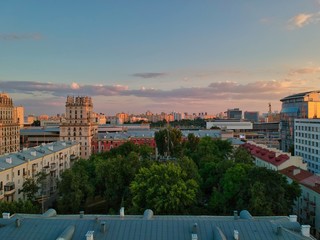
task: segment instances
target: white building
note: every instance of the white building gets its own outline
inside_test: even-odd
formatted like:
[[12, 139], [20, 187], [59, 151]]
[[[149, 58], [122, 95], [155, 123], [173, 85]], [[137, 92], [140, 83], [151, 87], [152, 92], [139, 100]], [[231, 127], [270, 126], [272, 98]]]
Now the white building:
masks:
[[320, 119], [294, 119], [294, 145], [295, 155], [301, 156], [308, 165], [308, 170], [313, 173], [320, 173]]
[[70, 167], [74, 160], [78, 159], [80, 152], [80, 144], [75, 142], [67, 141], [63, 142], [56, 142], [42, 145], [32, 148], [27, 149], [0, 157], [0, 200], [11, 201], [17, 200], [23, 198], [23, 193], [21, 192], [23, 184], [28, 178], [34, 178], [38, 172], [43, 172], [48, 175], [46, 179], [43, 183], [41, 194], [42, 197], [50, 197], [56, 190], [56, 183], [62, 172]]
[[206, 127], [207, 129], [211, 129], [212, 127], [216, 127], [225, 130], [251, 130], [253, 129], [253, 125], [252, 122], [240, 121], [212, 121], [206, 123]]

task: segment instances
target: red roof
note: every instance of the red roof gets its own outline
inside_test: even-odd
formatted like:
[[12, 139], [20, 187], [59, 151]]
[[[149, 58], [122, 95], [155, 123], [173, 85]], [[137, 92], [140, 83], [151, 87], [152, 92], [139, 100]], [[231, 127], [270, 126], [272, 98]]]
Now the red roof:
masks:
[[277, 166], [281, 165], [282, 163], [290, 159], [290, 157], [286, 154], [281, 154], [278, 156], [276, 156], [276, 152], [269, 150], [253, 144], [247, 143], [246, 143], [241, 146], [245, 148], [246, 148], [253, 156]]
[[291, 166], [289, 167], [284, 169], [279, 171], [279, 172], [288, 177], [294, 180], [300, 184], [318, 193], [320, 193], [320, 176], [315, 175], [310, 172], [301, 169], [295, 166]]

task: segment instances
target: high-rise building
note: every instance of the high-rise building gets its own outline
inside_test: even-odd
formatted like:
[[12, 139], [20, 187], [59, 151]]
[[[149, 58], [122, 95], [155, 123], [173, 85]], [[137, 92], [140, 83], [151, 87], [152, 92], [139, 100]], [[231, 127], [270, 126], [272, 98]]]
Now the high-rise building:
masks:
[[0, 93], [0, 155], [2, 155], [6, 153], [15, 152], [19, 150], [20, 142], [20, 131], [19, 133], [20, 128], [18, 123], [19, 122], [15, 121], [14, 114], [14, 107], [12, 99], [10, 98], [8, 94], [4, 93]]
[[78, 96], [79, 97], [68, 96], [66, 103], [66, 121], [60, 124], [60, 140], [66, 141], [71, 139], [80, 143], [80, 148], [81, 158], [88, 159], [92, 153], [91, 144], [93, 136], [97, 133], [97, 129], [98, 125], [93, 112], [93, 103], [91, 97], [86, 96], [82, 97]]
[[240, 108], [235, 108], [233, 109], [228, 109], [226, 112], [228, 120], [229, 119], [242, 119], [242, 110], [238, 109]]
[[252, 122], [257, 123], [259, 120], [259, 112], [257, 111], [245, 111], [244, 114], [244, 119]]
[[308, 169], [310, 172], [320, 174], [320, 119], [295, 119], [294, 124], [295, 131], [294, 143], [294, 147], [295, 155], [301, 156], [308, 165]]
[[280, 115], [280, 137], [281, 141], [280, 145], [280, 149], [284, 151], [289, 151], [294, 145], [294, 119], [301, 118], [305, 119], [318, 118], [320, 117], [320, 91], [312, 91], [291, 95], [286, 97], [280, 100], [282, 103], [282, 109]]

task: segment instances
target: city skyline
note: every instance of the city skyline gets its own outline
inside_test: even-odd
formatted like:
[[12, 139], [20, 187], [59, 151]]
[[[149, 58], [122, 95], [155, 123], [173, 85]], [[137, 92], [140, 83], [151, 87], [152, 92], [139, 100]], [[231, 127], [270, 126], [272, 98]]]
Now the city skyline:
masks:
[[81, 96], [87, 95], [93, 98], [94, 112], [101, 112], [111, 115], [117, 112], [125, 112], [135, 114], [150, 111], [155, 113], [162, 112], [206, 112], [214, 114], [225, 111], [230, 108], [239, 108], [244, 111], [258, 111], [262, 113], [268, 111], [268, 103], [272, 103], [272, 110], [281, 110], [281, 98], [295, 93], [319, 89], [320, 75], [320, 51], [318, 45], [320, 38], [320, 2], [316, 0], [270, 1], [266, 2], [234, 1], [228, 3], [208, 0], [198, 1], [181, 0], [173, 1], [89, 1], [79, 0], [76, 4], [60, 0], [52, 2], [40, 3], [34, 0], [25, 2], [13, 1], [0, 3], [0, 90], [9, 93], [15, 104], [25, 106], [25, 114], [50, 114], [63, 113], [65, 108], [65, 100], [68, 95]]

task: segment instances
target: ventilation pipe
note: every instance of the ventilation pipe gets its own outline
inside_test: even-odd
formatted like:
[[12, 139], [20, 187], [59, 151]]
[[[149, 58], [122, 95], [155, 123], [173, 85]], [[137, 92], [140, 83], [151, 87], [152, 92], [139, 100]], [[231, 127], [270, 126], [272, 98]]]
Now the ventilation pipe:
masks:
[[105, 221], [103, 221], [102, 223], [101, 221], [100, 227], [100, 231], [101, 233], [105, 233], [107, 230], [107, 225]]
[[125, 215], [124, 211], [124, 207], [121, 207], [120, 210], [120, 217], [124, 217]]
[[238, 211], [236, 210], [234, 210], [234, 220], [237, 220], [238, 218]]
[[15, 224], [17, 228], [19, 228], [21, 224], [21, 221], [18, 217], [15, 221]]
[[79, 214], [80, 212], [80, 218], [83, 218], [84, 216], [84, 211], [80, 211]]
[[197, 223], [195, 223], [192, 228], [191, 240], [198, 240], [198, 227]]
[[86, 240], [94, 240], [94, 231], [88, 231], [85, 236], [86, 236]]

